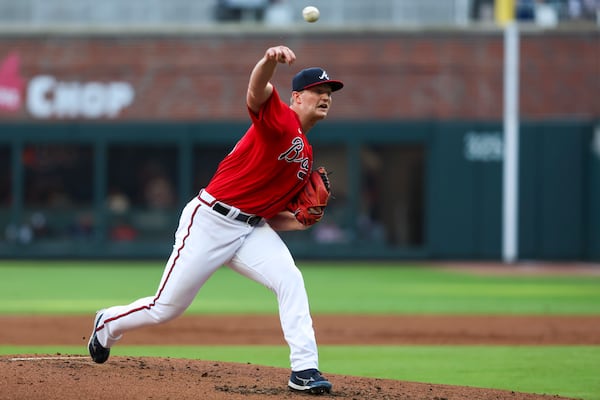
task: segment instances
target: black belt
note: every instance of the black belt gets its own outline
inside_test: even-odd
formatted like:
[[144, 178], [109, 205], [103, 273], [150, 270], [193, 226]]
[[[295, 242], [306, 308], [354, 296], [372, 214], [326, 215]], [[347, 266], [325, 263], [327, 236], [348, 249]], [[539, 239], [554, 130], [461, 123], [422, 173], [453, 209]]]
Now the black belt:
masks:
[[[255, 226], [261, 221], [262, 217], [255, 215], [251, 215], [240, 212], [235, 218], [235, 220], [241, 221], [246, 223], [251, 226]], [[220, 203], [216, 202], [211, 208], [220, 214], [226, 216], [230, 213], [230, 208]]]

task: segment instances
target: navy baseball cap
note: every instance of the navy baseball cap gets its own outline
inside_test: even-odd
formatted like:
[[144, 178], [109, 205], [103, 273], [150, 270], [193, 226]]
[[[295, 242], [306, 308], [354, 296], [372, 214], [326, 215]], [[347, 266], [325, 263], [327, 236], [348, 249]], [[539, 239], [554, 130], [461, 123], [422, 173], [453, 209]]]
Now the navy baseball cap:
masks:
[[332, 91], [340, 90], [345, 85], [340, 81], [330, 79], [327, 73], [324, 69], [317, 67], [311, 67], [313, 68], [308, 68], [301, 71], [295, 75], [292, 81], [292, 91], [301, 91], [314, 86], [327, 83], [331, 86]]

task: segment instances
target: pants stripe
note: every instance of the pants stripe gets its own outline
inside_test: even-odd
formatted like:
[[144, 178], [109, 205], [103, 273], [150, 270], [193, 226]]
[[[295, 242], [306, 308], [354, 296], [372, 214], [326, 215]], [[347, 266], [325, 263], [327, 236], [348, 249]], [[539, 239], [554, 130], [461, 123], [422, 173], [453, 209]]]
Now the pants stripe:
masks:
[[165, 279], [157, 294], [150, 305], [140, 307], [121, 314], [111, 318], [106, 319], [101, 325], [96, 328], [96, 332], [97, 332], [103, 329], [108, 322], [114, 321], [144, 309], [150, 310], [156, 303], [156, 302], [160, 297], [168, 281], [171, 274], [174, 269], [179, 258], [181, 252], [185, 246], [187, 238], [190, 236], [191, 230], [194, 220], [194, 218], [198, 210], [201, 206], [200, 202], [194, 210], [190, 219], [186, 234], [183, 239], [180, 247], [178, 248], [176, 257], [173, 260], [173, 262]]

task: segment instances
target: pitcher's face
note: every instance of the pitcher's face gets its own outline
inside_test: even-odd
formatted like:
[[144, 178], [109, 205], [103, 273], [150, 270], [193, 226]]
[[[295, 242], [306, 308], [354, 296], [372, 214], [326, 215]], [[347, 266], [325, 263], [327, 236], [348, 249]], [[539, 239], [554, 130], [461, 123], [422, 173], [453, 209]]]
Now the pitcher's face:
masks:
[[297, 97], [295, 98], [299, 113], [305, 114], [310, 119], [322, 119], [326, 118], [332, 103], [332, 90], [329, 84], [323, 84], [321, 85], [317, 85], [306, 89], [300, 92], [295, 92]]

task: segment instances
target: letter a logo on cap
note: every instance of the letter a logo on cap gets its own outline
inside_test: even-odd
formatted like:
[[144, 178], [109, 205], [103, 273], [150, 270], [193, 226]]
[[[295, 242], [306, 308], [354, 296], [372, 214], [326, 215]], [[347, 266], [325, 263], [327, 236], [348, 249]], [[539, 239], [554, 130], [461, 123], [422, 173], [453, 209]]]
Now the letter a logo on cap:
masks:
[[292, 91], [301, 91], [314, 86], [326, 83], [330, 84], [332, 91], [336, 91], [340, 89], [344, 86], [341, 81], [331, 80], [331, 79], [325, 70], [319, 67], [311, 67], [301, 71], [295, 75], [292, 81]]

